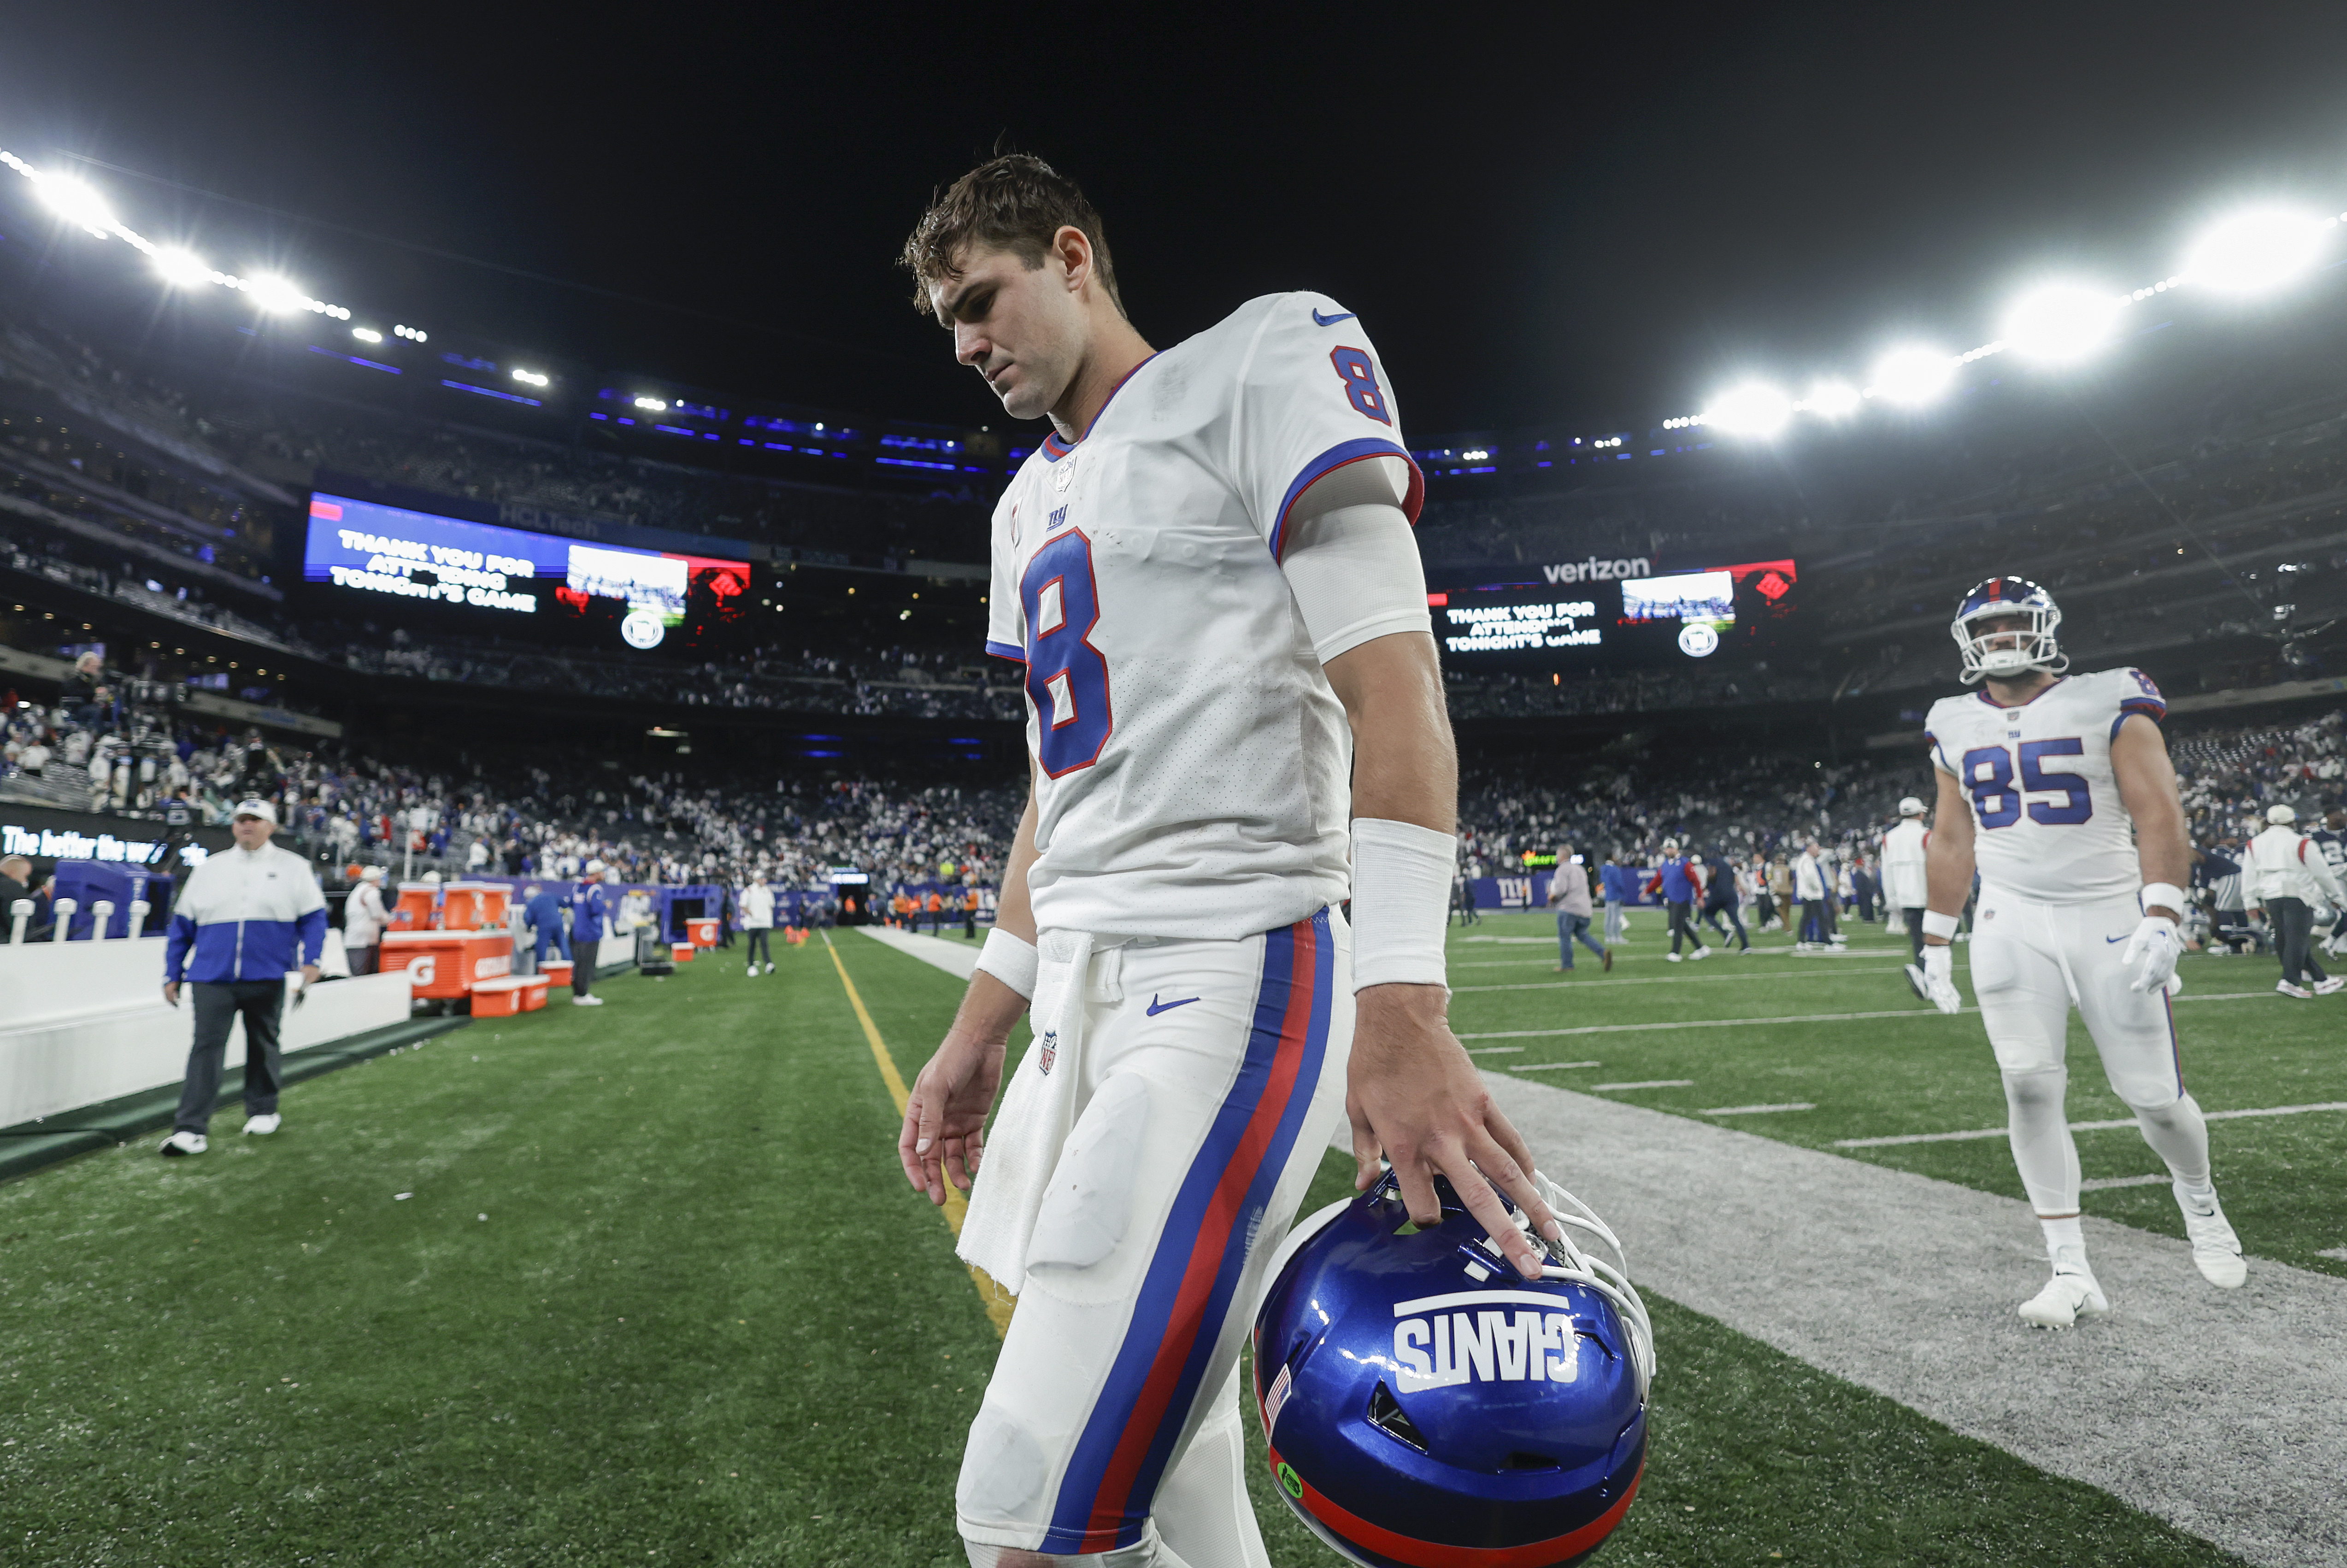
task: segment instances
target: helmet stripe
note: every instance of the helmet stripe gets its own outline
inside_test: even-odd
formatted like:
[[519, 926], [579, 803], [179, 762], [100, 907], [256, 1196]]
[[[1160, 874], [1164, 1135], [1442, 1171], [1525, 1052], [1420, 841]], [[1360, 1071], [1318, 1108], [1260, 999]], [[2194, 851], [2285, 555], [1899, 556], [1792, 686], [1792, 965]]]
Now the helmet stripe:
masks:
[[[1639, 1467], [1621, 1497], [1595, 1520], [1564, 1534], [1543, 1541], [1504, 1546], [1476, 1546], [1431, 1542], [1403, 1535], [1363, 1520], [1317, 1491], [1308, 1481], [1296, 1477], [1303, 1490], [1299, 1501], [1311, 1515], [1339, 1538], [1410, 1568], [1552, 1568], [1574, 1561], [1596, 1548], [1621, 1522], [1634, 1499], [1643, 1478], [1645, 1460], [1642, 1453]], [[1276, 1476], [1284, 1463], [1276, 1450], [1270, 1450], [1267, 1458]]]
[[1292, 1154], [1325, 1060], [1334, 989], [1334, 945], [1326, 910], [1309, 919], [1265, 935], [1263, 971], [1245, 1061], [1182, 1184], [1144, 1278], [1122, 1346], [1061, 1484], [1042, 1552], [1077, 1553], [1113, 1550], [1140, 1540], [1163, 1472], [1221, 1337], [1247, 1255], [1244, 1218], [1267, 1205]]

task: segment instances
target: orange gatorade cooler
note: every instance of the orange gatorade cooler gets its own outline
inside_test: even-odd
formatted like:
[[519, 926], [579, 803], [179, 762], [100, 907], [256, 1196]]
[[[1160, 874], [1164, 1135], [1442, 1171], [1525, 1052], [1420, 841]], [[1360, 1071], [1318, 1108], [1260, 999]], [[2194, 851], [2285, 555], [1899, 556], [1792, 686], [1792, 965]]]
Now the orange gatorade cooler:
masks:
[[477, 982], [472, 989], [472, 1014], [475, 1018], [510, 1017], [523, 1010], [523, 996], [533, 977], [503, 976]]
[[384, 973], [404, 968], [410, 973], [413, 997], [448, 999], [465, 997], [478, 981], [508, 976], [512, 964], [512, 938], [501, 928], [493, 932], [390, 930], [384, 933], [380, 949], [380, 968]]
[[510, 889], [501, 883], [456, 882], [445, 886], [441, 926], [450, 931], [466, 931], [504, 925]]
[[541, 1010], [547, 1006], [549, 980], [547, 975], [541, 973], [521, 978], [521, 1010], [525, 1012]]
[[539, 974], [548, 981], [548, 985], [569, 987], [571, 983], [573, 965], [571, 960], [550, 958], [539, 966]]
[[679, 964], [692, 962], [697, 948], [692, 942], [671, 944], [672, 960]]
[[692, 945], [701, 948], [715, 948], [720, 940], [720, 920], [715, 917], [699, 917], [687, 920], [688, 935]]

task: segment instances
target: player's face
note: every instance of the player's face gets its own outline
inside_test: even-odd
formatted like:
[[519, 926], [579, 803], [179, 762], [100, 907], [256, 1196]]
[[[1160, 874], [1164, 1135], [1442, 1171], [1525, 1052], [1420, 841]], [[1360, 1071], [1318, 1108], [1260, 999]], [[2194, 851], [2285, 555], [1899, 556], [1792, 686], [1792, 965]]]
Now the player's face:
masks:
[[2034, 628], [2033, 618], [2027, 615], [2007, 614], [1975, 619], [1970, 623], [1975, 639], [1981, 641], [1984, 651], [2020, 650]]
[[1085, 317], [1063, 264], [1055, 254], [1047, 254], [1041, 267], [1031, 268], [1013, 251], [972, 250], [963, 255], [961, 278], [931, 285], [932, 306], [941, 322], [954, 333], [956, 360], [977, 370], [1013, 418], [1040, 418], [1061, 400], [1082, 359]]

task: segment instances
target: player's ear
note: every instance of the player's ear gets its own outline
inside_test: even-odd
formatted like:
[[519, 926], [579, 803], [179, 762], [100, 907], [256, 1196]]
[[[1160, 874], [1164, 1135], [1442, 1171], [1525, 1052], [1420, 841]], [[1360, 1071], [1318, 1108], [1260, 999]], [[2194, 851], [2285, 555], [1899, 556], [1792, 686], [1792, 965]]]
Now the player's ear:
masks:
[[1093, 278], [1093, 252], [1089, 238], [1082, 230], [1072, 225], [1062, 225], [1053, 234], [1051, 249], [1051, 256], [1059, 262], [1070, 292], [1079, 291]]

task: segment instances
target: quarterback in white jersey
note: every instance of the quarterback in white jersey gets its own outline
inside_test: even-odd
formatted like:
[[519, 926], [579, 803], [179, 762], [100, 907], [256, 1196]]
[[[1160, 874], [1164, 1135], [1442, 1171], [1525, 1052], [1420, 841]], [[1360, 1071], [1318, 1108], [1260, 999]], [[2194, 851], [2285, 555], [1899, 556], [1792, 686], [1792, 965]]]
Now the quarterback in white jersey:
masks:
[[2167, 1163], [2198, 1271], [2217, 1286], [2239, 1286], [2247, 1275], [2239, 1241], [2223, 1214], [2212, 1183], [2206, 1120], [2185, 1087], [2168, 999], [2190, 855], [2176, 783], [2158, 725], [2167, 707], [2153, 682], [2132, 668], [2067, 677], [2055, 634], [2062, 614], [2046, 590], [2015, 577], [1986, 579], [1963, 599], [1952, 625], [1967, 682], [1984, 681], [1984, 690], [1935, 702], [1925, 723], [1938, 784], [1937, 825], [1925, 846], [1929, 907], [1924, 918], [1926, 990], [1944, 1012], [1960, 1010], [1949, 946], [1977, 867], [1981, 885], [1971, 953], [1972, 979], [2007, 1094], [2012, 1152], [2045, 1235], [2054, 1276], [2018, 1310], [2027, 1322], [2056, 1329], [2109, 1309], [2086, 1258], [2079, 1218], [2079, 1163], [2066, 1120], [2065, 1045], [2069, 1011], [2076, 1008], [2097, 1048], [2111, 1088], [2134, 1112], [2145, 1139]]
[[[1123, 315], [1098, 215], [1073, 185], [1031, 157], [985, 163], [939, 198], [906, 248], [922, 300], [1015, 418], [1051, 417], [1052, 432], [1017, 474], [994, 514], [988, 651], [1024, 666], [1032, 791], [1003, 879], [998, 922], [953, 1026], [911, 1090], [898, 1149], [909, 1183], [942, 1204], [948, 1184], [972, 1188], [958, 1253], [1020, 1299], [967, 1444], [955, 1504], [973, 1568], [1078, 1563], [1111, 1568], [1268, 1568], [1244, 1482], [1235, 1370], [1255, 1295], [1331, 1135], [1348, 1117], [1363, 1183], [1391, 1160], [1413, 1219], [1433, 1224], [1442, 1174], [1531, 1279], [1542, 1259], [1498, 1201], [1503, 1190], [1548, 1238], [1563, 1232], [1533, 1186], [1532, 1161], [1445, 1023], [1443, 940], [1455, 855], [1456, 763], [1411, 527], [1421, 494], [1385, 371], [1356, 313], [1319, 293], [1260, 298], [1191, 340], [1155, 353]], [[1035, 1041], [1004, 1086], [1007, 1035], [1025, 1011]]]

